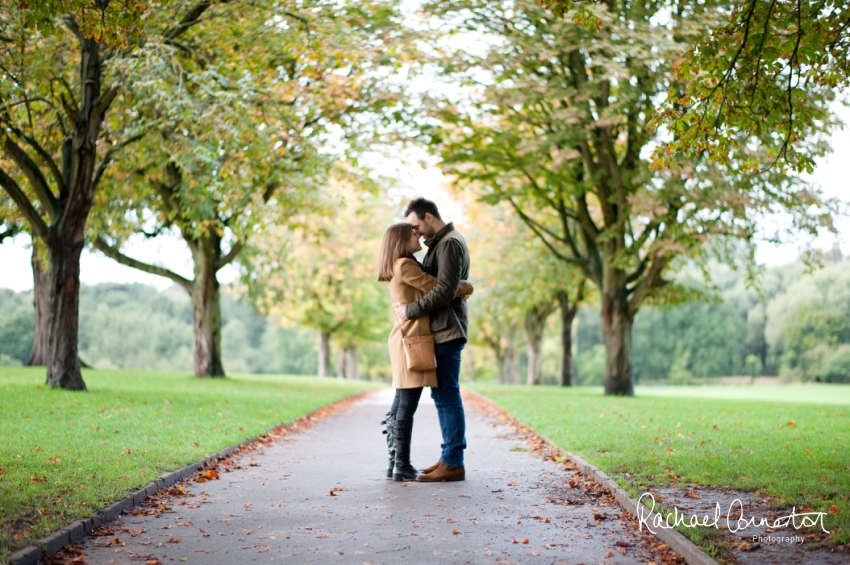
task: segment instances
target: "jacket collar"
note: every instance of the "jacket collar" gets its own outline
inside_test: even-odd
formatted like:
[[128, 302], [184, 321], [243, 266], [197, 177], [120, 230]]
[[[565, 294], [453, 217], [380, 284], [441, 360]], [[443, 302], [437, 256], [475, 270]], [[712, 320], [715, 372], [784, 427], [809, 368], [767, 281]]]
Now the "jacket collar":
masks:
[[424, 244], [430, 248], [438, 244], [443, 237], [450, 232], [454, 230], [453, 223], [449, 222], [434, 235], [432, 239], [425, 239]]

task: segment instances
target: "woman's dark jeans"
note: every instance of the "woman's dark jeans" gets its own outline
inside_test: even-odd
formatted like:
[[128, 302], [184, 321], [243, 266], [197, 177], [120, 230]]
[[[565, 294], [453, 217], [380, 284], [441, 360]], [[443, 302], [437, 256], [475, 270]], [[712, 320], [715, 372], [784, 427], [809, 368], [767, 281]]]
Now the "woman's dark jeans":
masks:
[[394, 415], [396, 420], [407, 420], [412, 419], [417, 409], [423, 388], [418, 388], [402, 389], [397, 389], [390, 412]]
[[461, 340], [454, 340], [449, 342], [435, 345], [438, 388], [431, 388], [431, 395], [436, 407], [443, 438], [441, 459], [447, 466], [464, 467], [463, 451], [466, 447], [465, 432], [465, 419], [459, 385], [459, 377], [461, 362], [461, 352], [466, 344]]

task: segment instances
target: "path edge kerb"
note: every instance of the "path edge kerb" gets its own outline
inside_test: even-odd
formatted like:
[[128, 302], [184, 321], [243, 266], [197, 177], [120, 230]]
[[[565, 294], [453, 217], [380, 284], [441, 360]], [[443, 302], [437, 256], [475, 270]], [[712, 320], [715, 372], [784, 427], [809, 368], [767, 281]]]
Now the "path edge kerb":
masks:
[[[124, 498], [105, 507], [99, 515], [75, 521], [26, 547], [11, 554], [9, 565], [37, 565], [39, 561], [55, 554], [68, 545], [82, 540], [93, 531], [116, 519], [126, 510], [142, 504], [146, 498], [187, 478], [208, 462], [225, 458], [244, 446], [248, 445], [278, 428], [288, 424], [282, 423], [271, 427], [259, 434], [248, 438], [200, 460], [163, 475], [143, 488], [136, 491]], [[297, 418], [294, 422], [307, 418], [328, 407], [351, 400], [355, 397], [370, 394], [374, 390], [367, 390], [354, 393], [336, 401], [319, 407], [312, 411]]]
[[[632, 515], [637, 516], [637, 506], [641, 503], [603, 471], [583, 458], [568, 451], [562, 450], [569, 461], [575, 464], [580, 472], [593, 479], [609, 491], [623, 508]], [[674, 529], [659, 529], [653, 534], [682, 556], [689, 565], [720, 565], [716, 560], [680, 532]], [[476, 391], [464, 387], [465, 391], [492, 405], [499, 407], [493, 401]], [[658, 513], [644, 506], [643, 515], [647, 517], [647, 521], [651, 522]], [[534, 433], [549, 445], [558, 446], [555, 442], [535, 431]], [[664, 521], [663, 514], [660, 519]]]

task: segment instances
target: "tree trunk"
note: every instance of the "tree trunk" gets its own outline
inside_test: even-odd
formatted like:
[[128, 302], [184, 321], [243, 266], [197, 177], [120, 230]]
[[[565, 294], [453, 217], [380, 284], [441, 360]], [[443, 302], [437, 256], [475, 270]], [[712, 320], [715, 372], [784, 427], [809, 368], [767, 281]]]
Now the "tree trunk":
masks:
[[585, 282], [582, 280], [579, 284], [575, 295], [575, 299], [571, 301], [567, 292], [562, 291], [558, 293], [558, 297], [561, 314], [561, 334], [562, 356], [562, 367], [559, 384], [561, 386], [571, 386], [572, 374], [572, 338], [571, 334], [572, 330], [572, 325], [577, 314], [579, 306], [584, 297]]
[[527, 382], [528, 385], [539, 385], [541, 381], [542, 358], [541, 351], [541, 339], [530, 339], [527, 344], [528, 363]]
[[65, 190], [59, 195], [63, 205], [58, 220], [51, 225], [46, 242], [50, 253], [51, 312], [49, 357], [46, 382], [52, 387], [74, 390], [85, 390], [86, 386], [81, 376], [78, 349], [80, 255], [84, 246], [86, 224], [94, 199], [94, 174], [97, 157], [97, 141], [106, 110], [116, 94], [114, 89], [102, 93], [101, 84], [101, 63], [98, 43], [93, 38], [81, 39], [80, 81], [81, 101], [78, 111], [73, 112], [73, 133], [63, 152], [63, 175], [66, 180]]
[[50, 343], [48, 367], [46, 383], [53, 388], [57, 387], [68, 390], [85, 390], [86, 386], [82, 378], [78, 356], [79, 304], [79, 290], [80, 258], [83, 247], [83, 238], [79, 237], [77, 241], [69, 240], [72, 238], [57, 237], [50, 250], [51, 254], [49, 275], [52, 299], [50, 319]]
[[546, 321], [554, 309], [551, 303], [536, 306], [526, 313], [524, 321], [524, 328], [527, 345], [528, 362], [527, 385], [539, 385], [541, 381], [542, 358], [541, 347]]
[[492, 347], [496, 359], [498, 371], [498, 380], [499, 384], [503, 385], [507, 384], [507, 373], [506, 358], [504, 353], [501, 348]]
[[515, 385], [519, 383], [519, 377], [518, 358], [516, 352], [516, 328], [512, 326], [506, 335], [505, 362], [505, 384], [511, 385]]
[[33, 347], [26, 362], [26, 366], [47, 366], [49, 356], [50, 316], [51, 308], [49, 266], [44, 265], [45, 259], [39, 256], [40, 240], [34, 237], [31, 263], [33, 272], [33, 286], [35, 321], [35, 326]]
[[194, 278], [192, 286], [193, 323], [194, 337], [194, 368], [196, 377], [224, 377], [225, 373], [222, 362], [221, 345], [221, 325], [220, 292], [216, 274], [215, 262], [220, 254], [220, 241], [215, 236], [196, 239], [193, 246]]
[[347, 378], [346, 365], [346, 349], [340, 346], [338, 352], [338, 361], [336, 371], [337, 378]]
[[629, 305], [624, 285], [610, 285], [602, 296], [602, 314], [603, 336], [606, 358], [605, 394], [611, 395], [634, 396], [631, 368], [631, 336], [633, 320], [629, 310]]
[[561, 313], [561, 320], [562, 324], [561, 331], [562, 359], [562, 368], [559, 383], [560, 386], [565, 387], [571, 386], [572, 354], [572, 339], [571, 335], [572, 329], [572, 324], [576, 313], [568, 308], [566, 310], [562, 308]]
[[330, 334], [321, 329], [318, 332], [318, 339], [319, 343], [318, 352], [318, 377], [325, 377], [330, 376], [331, 365], [330, 352]]
[[345, 355], [345, 378], [353, 380], [360, 380], [359, 365], [359, 356], [357, 346], [351, 345], [345, 349], [344, 357]]

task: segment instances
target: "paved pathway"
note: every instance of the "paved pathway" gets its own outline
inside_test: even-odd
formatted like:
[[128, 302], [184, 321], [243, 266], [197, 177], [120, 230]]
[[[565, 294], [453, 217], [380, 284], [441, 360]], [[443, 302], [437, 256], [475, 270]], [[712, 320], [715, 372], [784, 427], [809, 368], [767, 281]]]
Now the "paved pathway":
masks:
[[[190, 495], [170, 504], [174, 511], [155, 516], [123, 516], [111, 536], [88, 538], [84, 545], [85, 561], [91, 565], [115, 563], [173, 563], [228, 564], [285, 562], [290, 563], [460, 564], [497, 563], [625, 564], [652, 561], [653, 556], [637, 545], [629, 523], [617, 519], [618, 507], [601, 507], [599, 502], [568, 506], [550, 503], [546, 493], [568, 481], [571, 473], [526, 451], [510, 429], [471, 406], [467, 406], [467, 478], [466, 482], [433, 484], [395, 482], [383, 478], [387, 451], [378, 424], [390, 404], [392, 391], [384, 390], [375, 392], [308, 429], [274, 443], [230, 473], [220, 473], [220, 479], [190, 486]], [[415, 465], [425, 467], [439, 458], [439, 429], [434, 405], [424, 396], [416, 417], [412, 451]]]

